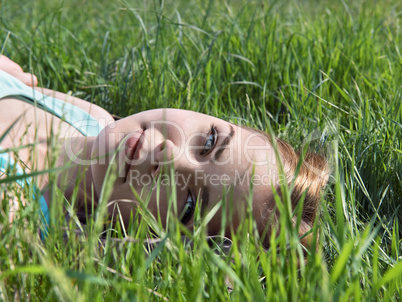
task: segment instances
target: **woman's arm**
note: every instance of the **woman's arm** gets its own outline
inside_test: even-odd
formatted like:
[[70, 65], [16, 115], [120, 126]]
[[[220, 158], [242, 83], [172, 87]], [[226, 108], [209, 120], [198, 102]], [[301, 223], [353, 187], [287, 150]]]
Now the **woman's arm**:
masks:
[[66, 102], [70, 103], [79, 108], [85, 111], [95, 118], [102, 127], [106, 127], [112, 122], [114, 122], [114, 120], [110, 113], [101, 107], [97, 105], [70, 95], [44, 88], [39, 87], [35, 87], [35, 89], [45, 95], [47, 95]]
[[[35, 89], [44, 94], [61, 100], [70, 103], [87, 112], [96, 119], [103, 127], [107, 126], [110, 122], [114, 122], [113, 117], [104, 109], [96, 105], [81, 99], [59, 92], [44, 88], [35, 87]], [[4, 55], [0, 55], [0, 69], [8, 73], [22, 82], [27, 85], [32, 87], [38, 85], [37, 77], [34, 75], [23, 71], [22, 67]]]
[[16, 63], [11, 60], [7, 57], [3, 55], [0, 55], [0, 70], [2, 70], [13, 76], [22, 82], [26, 85], [31, 86], [37, 86], [37, 78], [35, 75], [28, 73], [24, 73], [22, 68]]

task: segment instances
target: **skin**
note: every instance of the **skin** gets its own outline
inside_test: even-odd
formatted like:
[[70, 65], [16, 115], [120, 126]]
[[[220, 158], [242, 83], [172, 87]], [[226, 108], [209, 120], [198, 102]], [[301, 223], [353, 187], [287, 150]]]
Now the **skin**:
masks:
[[[64, 122], [58, 118], [44, 111], [26, 103], [15, 97], [0, 98], [0, 133], [2, 134], [12, 126], [11, 131], [1, 140], [1, 147], [5, 149], [18, 147], [18, 157], [13, 160], [20, 162], [20, 166], [25, 167], [27, 172], [34, 169], [40, 171], [48, 168], [50, 159], [47, 142], [52, 133], [58, 139], [57, 144], [69, 138], [69, 134], [73, 134], [75, 138], [81, 134], [68, 132], [70, 125]], [[29, 73], [25, 73], [19, 65], [3, 55], [0, 55], [0, 70], [7, 72], [25, 84], [42, 93], [69, 102], [86, 111], [99, 120], [99, 123], [104, 126], [108, 123], [113, 121], [113, 117], [104, 109], [83, 100], [58, 92], [38, 87], [33, 87], [37, 85], [37, 80], [36, 76]], [[10, 202], [9, 219], [10, 223], [14, 218], [14, 213], [19, 207], [20, 200], [25, 205], [25, 200], [16, 197]], [[35, 184], [39, 189], [43, 189], [48, 182], [48, 178], [46, 174], [42, 174], [34, 179]], [[31, 144], [35, 144], [35, 148], [20, 148]], [[8, 153], [13, 157], [14, 153]], [[0, 178], [5, 176], [0, 174]]]
[[[234, 197], [231, 208], [234, 227], [240, 223], [241, 215], [245, 213], [251, 178], [254, 174], [253, 211], [258, 223], [262, 226], [273, 205], [266, 205], [271, 193], [270, 184], [278, 182], [275, 178], [276, 164], [273, 149], [265, 137], [254, 131], [240, 127], [217, 118], [195, 112], [176, 109], [158, 109], [139, 113], [118, 121], [106, 127], [92, 143], [91, 152], [94, 163], [89, 167], [86, 178], [94, 184], [95, 192], [99, 196], [105, 173], [110, 164], [116, 164], [119, 172], [110, 200], [119, 206], [124, 221], [128, 222], [132, 208], [137, 204], [126, 200], [135, 200], [132, 191], [133, 189], [144, 197], [150, 194], [148, 208], [155, 216], [159, 213], [164, 224], [166, 220], [167, 204], [171, 181], [164, 172], [169, 171], [170, 167], [174, 167], [176, 183], [177, 207], [179, 215], [184, 210], [189, 194], [203, 203], [204, 211], [212, 208], [223, 196], [224, 190]], [[140, 137], [134, 160], [130, 160], [125, 141], [131, 137]], [[220, 230], [223, 213], [220, 209], [208, 225], [209, 231], [212, 235]], [[216, 143], [208, 153], [202, 155], [212, 124], [216, 129]], [[161, 183], [159, 207], [157, 201], [157, 192], [154, 181], [158, 180], [159, 175]], [[230, 137], [231, 138], [225, 148], [219, 151], [221, 144]], [[193, 217], [187, 223], [188, 227], [193, 224]], [[206, 205], [206, 190], [208, 194], [208, 204]], [[117, 154], [113, 162], [112, 154]], [[221, 155], [216, 158], [217, 152]]]
[[[132, 211], [136, 209], [138, 201], [132, 191], [136, 191], [145, 200], [149, 200], [148, 209], [155, 217], [159, 216], [165, 225], [172, 180], [166, 175], [173, 167], [176, 181], [177, 215], [183, 214], [189, 195], [196, 201], [201, 202], [202, 210], [207, 211], [222, 199], [227, 203], [231, 201], [225, 214], [220, 208], [208, 225], [208, 232], [215, 235], [221, 228], [222, 215], [229, 215], [231, 224], [227, 227], [239, 225], [247, 207], [247, 199], [250, 193], [250, 181], [253, 181], [253, 214], [261, 231], [264, 227], [267, 217], [271, 212], [273, 205], [267, 203], [272, 193], [270, 186], [277, 183], [275, 154], [272, 147], [264, 136], [252, 130], [241, 127], [211, 116], [189, 111], [174, 109], [159, 109], [142, 112], [115, 122], [105, 110], [82, 100], [56, 92], [39, 88], [42, 92], [73, 103], [86, 111], [99, 120], [106, 128], [96, 137], [84, 137], [71, 130], [71, 126], [50, 114], [16, 99], [8, 98], [0, 100], [4, 109], [0, 115], [7, 111], [7, 119], [0, 118], [0, 128], [2, 132], [11, 124], [4, 122], [14, 120], [24, 111], [24, 117], [2, 143], [3, 148], [15, 146], [15, 142], [30, 143], [37, 142], [37, 158], [33, 160], [28, 149], [20, 149], [19, 156], [24, 163], [39, 170], [46, 168], [46, 161], [41, 160], [48, 155], [46, 140], [52, 131], [58, 135], [62, 145], [57, 162], [58, 167], [68, 163], [71, 167], [60, 174], [58, 184], [68, 199], [72, 196], [76, 179], [80, 179], [78, 198], [80, 206], [90, 201], [87, 192], [94, 192], [95, 203], [101, 194], [102, 187], [109, 165], [116, 166], [117, 176], [109, 201], [109, 211], [112, 215], [119, 206], [124, 223], [128, 223]], [[0, 60], [0, 68], [20, 79], [29, 85], [36, 85], [36, 78], [26, 75], [18, 65], [2, 56]], [[38, 181], [40, 188], [46, 188], [47, 180], [45, 176]], [[161, 185], [158, 197], [155, 183], [159, 179]], [[210, 150], [205, 153], [207, 141], [213, 143]], [[192, 217], [185, 223], [189, 228], [194, 222]], [[212, 125], [216, 130], [216, 136], [210, 134]], [[36, 127], [29, 127], [28, 135], [23, 132], [33, 123]], [[224, 198], [224, 191], [229, 192], [230, 198]], [[138, 137], [139, 142], [136, 148], [133, 144]], [[45, 193], [45, 199], [50, 202], [49, 195]], [[220, 147], [225, 140], [227, 143], [224, 148]], [[135, 149], [134, 160], [130, 157]]]

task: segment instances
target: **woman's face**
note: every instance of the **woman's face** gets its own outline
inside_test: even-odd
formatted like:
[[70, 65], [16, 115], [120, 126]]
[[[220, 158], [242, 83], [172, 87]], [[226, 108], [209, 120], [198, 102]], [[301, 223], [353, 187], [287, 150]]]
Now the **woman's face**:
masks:
[[[233, 225], [240, 223], [241, 216], [246, 213], [247, 199], [250, 193], [250, 183], [253, 187], [253, 214], [261, 226], [272, 208], [267, 202], [271, 193], [271, 182], [276, 183], [276, 164], [274, 150], [266, 138], [259, 133], [208, 115], [177, 109], [159, 109], [142, 112], [120, 120], [104, 129], [97, 138], [93, 146], [92, 153], [96, 163], [91, 165], [90, 170], [93, 180], [96, 194], [99, 196], [109, 164], [115, 163], [119, 174], [110, 198], [111, 202], [118, 205], [124, 221], [128, 223], [132, 211], [136, 206], [136, 200], [133, 189], [147, 201], [150, 194], [148, 208], [155, 217], [159, 215], [165, 224], [169, 197], [175, 189], [177, 200], [177, 212], [184, 224], [191, 226], [193, 222], [193, 212], [196, 203], [200, 201], [202, 212], [211, 208], [223, 198], [230, 209], [224, 215], [230, 214]], [[221, 226], [222, 209], [220, 209], [208, 225], [209, 233], [218, 232]], [[159, 191], [155, 184], [160, 181]], [[227, 198], [223, 197], [227, 191]]]

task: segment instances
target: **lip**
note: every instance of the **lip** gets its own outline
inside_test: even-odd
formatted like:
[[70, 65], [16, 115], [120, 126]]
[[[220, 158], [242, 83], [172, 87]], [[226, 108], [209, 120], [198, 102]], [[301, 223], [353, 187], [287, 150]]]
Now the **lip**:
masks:
[[129, 134], [129, 138], [126, 140], [125, 145], [125, 156], [127, 160], [126, 161], [126, 175], [130, 169], [133, 160], [137, 159], [138, 155], [138, 151], [141, 149], [142, 145], [142, 139], [144, 131], [145, 130], [139, 130], [133, 132]]

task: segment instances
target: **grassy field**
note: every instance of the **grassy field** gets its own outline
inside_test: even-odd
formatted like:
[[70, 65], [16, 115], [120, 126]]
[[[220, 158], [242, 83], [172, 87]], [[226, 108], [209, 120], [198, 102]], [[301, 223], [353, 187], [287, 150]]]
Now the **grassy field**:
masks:
[[[19, 218], [10, 225], [5, 214], [9, 197], [20, 193], [12, 180], [1, 179], [2, 216], [0, 220], [0, 300], [65, 301], [127, 300], [186, 301], [253, 301], [274, 300], [331, 301], [345, 300], [356, 301], [381, 300], [402, 301], [401, 221], [402, 183], [402, 4], [398, 0], [374, 1], [198, 1], [93, 1], [2, 0], [0, 4], [0, 21], [2, 52], [38, 76], [42, 86], [65, 92], [71, 91], [74, 95], [100, 105], [116, 115], [125, 116], [147, 109], [166, 107], [189, 109], [213, 115], [228, 120], [242, 119], [243, 123], [264, 130], [272, 128], [277, 135], [297, 148], [306, 145], [328, 157], [334, 173], [322, 201], [314, 232], [320, 234], [319, 247], [307, 256], [307, 265], [298, 259], [302, 251], [297, 234], [290, 222], [292, 214], [286, 205], [281, 210], [281, 230], [278, 238], [271, 238], [271, 249], [265, 252], [259, 245], [252, 220], [248, 220], [238, 232], [228, 256], [208, 246], [202, 220], [192, 234], [185, 234], [194, 241], [191, 247], [181, 240], [182, 227], [173, 219], [166, 230], [156, 229], [161, 241], [152, 252], [130, 238], [141, 241], [148, 236], [146, 225], [153, 222], [148, 216], [128, 229], [109, 230], [101, 245], [103, 213], [99, 212], [85, 227], [85, 236], [75, 236], [73, 219], [66, 223], [60, 207], [53, 207], [51, 232], [45, 243], [36, 235], [39, 223], [37, 203], [33, 201], [20, 210]], [[234, 291], [227, 290], [227, 279]]]

